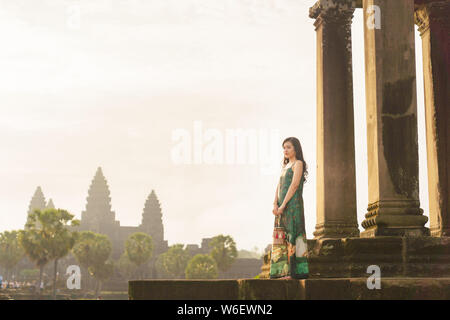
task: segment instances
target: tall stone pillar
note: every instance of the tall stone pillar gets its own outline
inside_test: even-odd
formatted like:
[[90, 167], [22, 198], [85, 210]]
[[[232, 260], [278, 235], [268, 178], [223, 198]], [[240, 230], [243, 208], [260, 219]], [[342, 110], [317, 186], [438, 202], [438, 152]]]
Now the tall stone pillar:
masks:
[[319, 0], [310, 10], [310, 17], [316, 19], [315, 24], [317, 35], [317, 218], [316, 229], [314, 233], [315, 238], [331, 238], [354, 237], [359, 237], [356, 208], [355, 148], [354, 143], [354, 122], [353, 99], [352, 68], [351, 25], [354, 9], [351, 1], [335, 0]]
[[450, 174], [449, 170], [450, 158], [450, 85], [449, 79], [450, 75], [450, 1], [431, 1], [422, 0], [423, 3], [416, 8], [415, 16], [422, 39], [424, 85], [425, 93], [425, 113], [427, 148], [430, 228], [431, 236], [450, 236], [450, 209], [449, 205], [450, 189]]
[[429, 230], [423, 226], [429, 220], [423, 213], [419, 202], [417, 113], [414, 24], [414, 0], [393, 1], [389, 0], [363, 0], [365, 52], [367, 138], [369, 199], [368, 211], [362, 224], [366, 231], [361, 232], [361, 237], [370, 237], [390, 235], [411, 236], [429, 235]]

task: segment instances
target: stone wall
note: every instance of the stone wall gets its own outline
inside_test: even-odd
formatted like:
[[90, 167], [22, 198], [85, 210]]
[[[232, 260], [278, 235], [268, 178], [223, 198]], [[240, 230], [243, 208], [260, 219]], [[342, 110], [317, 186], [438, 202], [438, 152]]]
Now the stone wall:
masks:
[[274, 280], [252, 279], [226, 280], [155, 280], [129, 281], [129, 299], [134, 300], [259, 300], [271, 299], [280, 300], [344, 300], [403, 299], [407, 300], [414, 299], [450, 299], [450, 278], [407, 278], [399, 279], [391, 278], [381, 279], [380, 289], [369, 289], [367, 285], [367, 278], [352, 278], [348, 279], [318, 279], [296, 280]]
[[[450, 277], [450, 237], [408, 237], [384, 236], [373, 238], [359, 238], [355, 237], [338, 239], [326, 238], [308, 240], [308, 257], [310, 278], [341, 278], [368, 277], [367, 268], [372, 265], [380, 266], [381, 277]], [[270, 267], [270, 252], [265, 257], [265, 262], [261, 270], [260, 278], [268, 278]]]
[[253, 278], [259, 274], [263, 263], [263, 259], [247, 258], [238, 258], [227, 272], [220, 273], [218, 277], [220, 279], [230, 279], [249, 278]]

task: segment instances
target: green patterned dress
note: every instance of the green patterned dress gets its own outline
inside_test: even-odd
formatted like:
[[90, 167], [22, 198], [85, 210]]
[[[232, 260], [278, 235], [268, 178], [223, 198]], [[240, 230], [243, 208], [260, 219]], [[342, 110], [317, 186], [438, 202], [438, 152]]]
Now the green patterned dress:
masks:
[[[305, 227], [304, 208], [302, 195], [304, 180], [303, 174], [299, 186], [287, 204], [282, 214], [275, 217], [272, 249], [271, 253], [270, 278], [278, 278], [288, 276], [295, 278], [307, 278], [309, 273], [307, 258], [307, 247]], [[293, 178], [293, 171], [292, 166], [287, 165], [282, 170], [280, 178], [280, 185], [278, 193], [278, 207], [282, 204], [286, 195]]]

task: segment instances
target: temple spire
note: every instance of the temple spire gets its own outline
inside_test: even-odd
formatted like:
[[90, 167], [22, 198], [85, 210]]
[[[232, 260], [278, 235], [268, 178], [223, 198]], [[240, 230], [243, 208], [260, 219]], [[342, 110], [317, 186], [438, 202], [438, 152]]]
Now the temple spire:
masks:
[[46, 207], [46, 202], [45, 197], [40, 186], [38, 186], [30, 202], [27, 216], [27, 220], [28, 220], [28, 216], [35, 210], [44, 210]]
[[55, 206], [52, 200], [53, 199], [49, 199], [48, 203], [47, 201], [46, 209], [55, 209]]
[[115, 214], [111, 209], [111, 200], [109, 188], [107, 181], [103, 174], [101, 167], [98, 168], [88, 191], [86, 210], [82, 212], [82, 225], [90, 230], [97, 232], [102, 232], [102, 230], [107, 229], [109, 225], [116, 224], [115, 218]]
[[144, 209], [143, 210], [141, 228], [143, 231], [151, 235], [155, 243], [156, 242], [162, 242], [164, 238], [164, 234], [162, 218], [162, 212], [160, 203], [158, 199], [154, 190], [152, 190], [145, 203]]
[[29, 207], [28, 214], [32, 213], [33, 211], [37, 209], [41, 210], [45, 209], [46, 205], [46, 201], [44, 195], [40, 186], [38, 186], [30, 202]]

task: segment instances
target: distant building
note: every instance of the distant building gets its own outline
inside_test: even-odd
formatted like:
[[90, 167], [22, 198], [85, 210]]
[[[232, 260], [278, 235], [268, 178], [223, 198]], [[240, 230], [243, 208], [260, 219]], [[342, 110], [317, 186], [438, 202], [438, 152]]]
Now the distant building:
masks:
[[[123, 252], [126, 239], [132, 234], [136, 232], [143, 232], [150, 235], [153, 241], [153, 248], [152, 261], [160, 254], [167, 251], [168, 247], [168, 242], [164, 238], [164, 231], [161, 207], [154, 190], [151, 191], [145, 203], [142, 215], [142, 220], [140, 226], [121, 226], [119, 221], [116, 220], [115, 213], [111, 208], [111, 200], [109, 187], [100, 166], [96, 172], [88, 191], [86, 209], [82, 212], [81, 217], [80, 225], [77, 229], [80, 231], [90, 231], [107, 235], [111, 240], [113, 249], [112, 256], [113, 259], [118, 259]], [[29, 204], [28, 216], [36, 209], [41, 210], [49, 208], [55, 209], [54, 202], [50, 199], [47, 204], [40, 185], [36, 190]]]
[[136, 232], [143, 232], [149, 234], [153, 240], [153, 258], [168, 250], [168, 242], [164, 238], [164, 232], [161, 207], [154, 190], [152, 190], [145, 203], [143, 211], [141, 224], [138, 226], [120, 226], [120, 222], [115, 219], [115, 212], [111, 210], [111, 199], [108, 185], [101, 168], [99, 167], [93, 179], [88, 192], [87, 202], [85, 211], [82, 212], [79, 230], [84, 231], [91, 231], [107, 235], [112, 242], [113, 248], [112, 258], [118, 259], [124, 250], [124, 245], [127, 238], [132, 234]]
[[46, 209], [46, 202], [45, 197], [40, 186], [38, 186], [30, 202], [28, 211], [27, 216], [27, 223], [29, 218], [30, 214], [34, 212], [34, 210], [42, 210]]
[[263, 266], [263, 259], [251, 258], [237, 258], [230, 268], [230, 269], [225, 272], [220, 272], [218, 276], [219, 279], [236, 279], [249, 278], [253, 278], [258, 275], [261, 271], [261, 267]]
[[49, 199], [49, 200], [46, 206], [46, 209], [55, 209], [55, 207], [52, 199]]
[[195, 256], [197, 254], [207, 254], [211, 251], [211, 247], [210, 249], [209, 244], [212, 239], [213, 238], [203, 238], [202, 241], [201, 246], [200, 246], [196, 244], [187, 244], [185, 248], [190, 252], [191, 256]]
[[[28, 223], [30, 214], [34, 212], [36, 210], [43, 210], [47, 208], [45, 197], [40, 186], [38, 186], [30, 202], [28, 211], [27, 215], [27, 219], [26, 223]], [[39, 221], [37, 221], [37, 225], [39, 225]], [[25, 227], [26, 229], [26, 224]]]
[[39, 186], [38, 186], [30, 202], [28, 212], [27, 214], [30, 215], [34, 210], [55, 209], [54, 203], [53, 202], [51, 198], [47, 203], [41, 187]]
[[[119, 221], [116, 220], [115, 213], [111, 207], [111, 199], [109, 187], [101, 168], [99, 166], [89, 188], [85, 210], [81, 214], [81, 218], [80, 225], [76, 228], [80, 231], [90, 231], [107, 235], [111, 239], [113, 250], [111, 258], [115, 260], [119, 259], [124, 250], [125, 242], [130, 235], [136, 232], [143, 232], [151, 236], [153, 241], [153, 253], [148, 265], [153, 265], [159, 255], [168, 250], [168, 241], [164, 239], [164, 230], [161, 205], [153, 189], [145, 201], [140, 226], [121, 226]], [[219, 274], [219, 278], [226, 279], [255, 277], [259, 272], [262, 264], [262, 259], [247, 259], [239, 258], [235, 262], [227, 272]], [[28, 214], [32, 213], [35, 209], [43, 210], [49, 208], [55, 209], [54, 202], [50, 199], [47, 203], [41, 188], [38, 186], [29, 204]], [[206, 254], [210, 253], [211, 249], [209, 245], [212, 238], [203, 238], [200, 246], [197, 244], [187, 244], [186, 247], [189, 251], [192, 257], [198, 254]], [[125, 290], [128, 284], [122, 279], [112, 279], [105, 285], [112, 288], [115, 281], [119, 284], [118, 287]], [[150, 273], [145, 276], [152, 278], [157, 278], [158, 276], [155, 272], [155, 268], [149, 268]]]
[[[256, 276], [260, 273], [261, 268], [263, 264], [263, 260], [255, 258], [237, 258], [230, 268], [230, 269], [225, 272], [219, 272], [218, 277], [220, 279], [231, 279], [248, 278], [252, 278]], [[187, 244], [185, 248], [190, 252], [191, 256], [195, 256], [197, 254], [209, 254], [211, 250], [209, 246], [210, 242], [213, 238], [203, 238], [200, 246], [196, 244]]]

